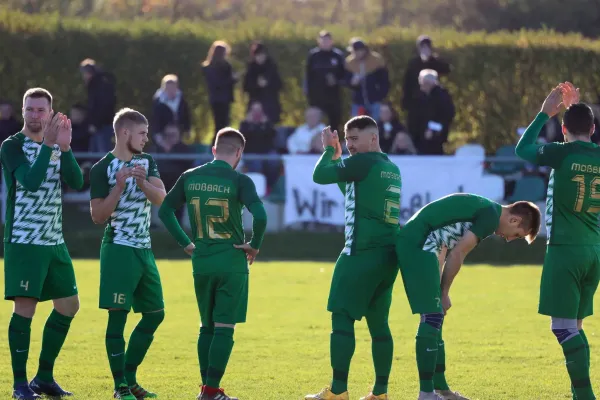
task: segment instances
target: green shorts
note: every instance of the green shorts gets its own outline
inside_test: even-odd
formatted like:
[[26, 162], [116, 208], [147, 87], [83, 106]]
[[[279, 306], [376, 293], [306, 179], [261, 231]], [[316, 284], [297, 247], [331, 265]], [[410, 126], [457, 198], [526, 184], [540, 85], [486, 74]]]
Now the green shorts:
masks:
[[196, 297], [200, 314], [201, 320], [203, 326], [212, 326], [216, 323], [229, 324], [244, 323], [246, 319], [248, 300], [249, 274], [245, 273], [234, 273], [224, 273], [194, 274], [194, 281]]
[[387, 317], [392, 301], [392, 290], [397, 276], [396, 259], [393, 247], [388, 248], [376, 249], [361, 252], [355, 255], [349, 255], [341, 254], [336, 263], [333, 275], [328, 301], [327, 310], [333, 313], [338, 313], [346, 315], [355, 320], [360, 320], [364, 317]]
[[600, 280], [600, 246], [548, 245], [546, 252], [541, 280], [540, 290], [539, 313], [557, 318], [576, 319], [583, 319], [593, 314], [593, 298]]
[[99, 307], [105, 309], [121, 309], [129, 311], [133, 307], [134, 312], [141, 313], [158, 311], [164, 308], [164, 301], [160, 277], [153, 254], [151, 249], [142, 249], [111, 243], [102, 243], [100, 257], [100, 286]]
[[26, 297], [35, 298], [41, 301], [63, 298], [73, 296], [78, 294], [73, 264], [65, 243], [48, 246], [27, 244], [5, 243], [4, 248], [5, 294], [5, 299], [12, 300], [16, 297]]
[[441, 287], [440, 280], [439, 261], [437, 256], [434, 252], [425, 251], [411, 243], [407, 243], [401, 240], [396, 247], [399, 268], [402, 276], [407, 297], [413, 314], [422, 314], [443, 312], [441, 301]]

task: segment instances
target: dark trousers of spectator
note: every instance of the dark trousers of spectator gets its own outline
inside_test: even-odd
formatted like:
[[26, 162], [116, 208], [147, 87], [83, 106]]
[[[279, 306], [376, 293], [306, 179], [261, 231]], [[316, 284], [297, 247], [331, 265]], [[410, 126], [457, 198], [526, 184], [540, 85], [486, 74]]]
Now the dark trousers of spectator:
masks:
[[332, 130], [338, 130], [340, 133], [341, 115], [341, 100], [336, 98], [335, 98], [328, 101], [316, 100], [310, 102], [310, 106], [319, 108], [323, 113], [327, 116], [329, 125]]
[[[220, 102], [218, 103], [211, 103], [211, 107], [212, 111], [215, 128], [215, 138], [217, 132], [221, 129], [227, 127], [230, 123], [230, 111], [231, 103], [227, 102]], [[213, 138], [213, 145], [214, 143], [214, 136]]]
[[114, 135], [113, 127], [111, 125], [107, 125], [99, 128], [91, 135], [89, 148], [90, 152], [98, 152], [103, 153], [111, 151], [114, 147], [113, 139]]

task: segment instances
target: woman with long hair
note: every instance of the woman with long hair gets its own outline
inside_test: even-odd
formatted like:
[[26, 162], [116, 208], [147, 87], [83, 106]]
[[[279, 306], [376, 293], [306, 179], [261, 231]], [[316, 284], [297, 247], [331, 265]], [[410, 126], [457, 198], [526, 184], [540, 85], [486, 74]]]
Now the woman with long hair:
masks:
[[228, 59], [231, 49], [225, 41], [219, 40], [212, 43], [206, 59], [202, 64], [202, 68], [206, 81], [215, 128], [215, 134], [221, 129], [230, 125], [230, 118], [231, 104], [234, 100], [234, 86], [238, 79]]

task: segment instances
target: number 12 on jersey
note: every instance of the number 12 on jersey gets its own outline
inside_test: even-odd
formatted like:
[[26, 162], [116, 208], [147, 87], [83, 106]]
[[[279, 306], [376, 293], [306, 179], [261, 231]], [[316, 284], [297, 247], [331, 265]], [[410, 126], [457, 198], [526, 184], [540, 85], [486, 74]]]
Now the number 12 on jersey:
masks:
[[[597, 190], [597, 186], [600, 185], [600, 177], [594, 177], [591, 181], [589, 185], [589, 195], [586, 191], [586, 184], [584, 175], [577, 175], [571, 180], [578, 183], [578, 191], [576, 201], [574, 208], [574, 212], [581, 212], [583, 208], [583, 202], [588, 195], [591, 200], [600, 201], [600, 191]], [[591, 206], [585, 211], [591, 213], [596, 213], [600, 212], [600, 206]]]
[[[394, 224], [399, 225], [400, 210], [400, 206], [399, 199], [397, 202], [395, 198], [393, 199], [385, 199], [385, 209], [384, 214], [386, 223]], [[401, 192], [401, 188], [397, 186], [391, 185], [387, 188], [386, 192], [390, 192], [393, 194], [397, 194], [399, 198]]]
[[190, 204], [194, 207], [194, 214], [197, 230], [196, 239], [204, 239], [204, 228], [206, 225], [208, 232], [208, 238], [213, 239], [229, 239], [233, 235], [229, 232], [216, 232], [214, 226], [215, 223], [225, 223], [228, 221], [230, 213], [229, 206], [229, 200], [225, 199], [210, 198], [203, 204], [206, 206], [215, 206], [221, 209], [220, 215], [216, 215], [208, 214], [204, 216], [205, 221], [203, 220], [203, 216], [201, 212], [201, 201], [199, 197], [191, 198]]

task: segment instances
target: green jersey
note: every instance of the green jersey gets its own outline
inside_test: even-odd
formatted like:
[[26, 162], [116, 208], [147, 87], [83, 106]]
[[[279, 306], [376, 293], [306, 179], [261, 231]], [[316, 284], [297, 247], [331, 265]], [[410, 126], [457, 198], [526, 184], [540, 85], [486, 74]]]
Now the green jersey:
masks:
[[[212, 257], [212, 261], [208, 261], [203, 265], [194, 265], [194, 272], [248, 272], [244, 254], [232, 246], [243, 244], [245, 240], [242, 213], [244, 206], [252, 211], [254, 204], [262, 209], [262, 204], [252, 180], [247, 176], [237, 172], [225, 161], [215, 160], [211, 162], [184, 172], [166, 197], [161, 208], [161, 219], [167, 223], [163, 213], [167, 208], [174, 210], [185, 204], [189, 215], [195, 249], [194, 259], [206, 259]], [[187, 245], [191, 242], [181, 227], [169, 224], [166, 226], [182, 247]], [[252, 248], [259, 249], [264, 231], [262, 226], [262, 232], [255, 232], [251, 244]], [[231, 261], [241, 258], [243, 263]], [[212, 262], [218, 258], [219, 262]]]
[[480, 241], [495, 233], [498, 227], [502, 210], [501, 205], [481, 196], [469, 194], [452, 194], [430, 203], [422, 208], [409, 219], [401, 231], [401, 240], [411, 240], [424, 250], [438, 254], [444, 246], [450, 251], [466, 233], [470, 230]]
[[338, 183], [345, 196], [345, 245], [342, 254], [350, 255], [365, 250], [394, 245], [399, 223], [401, 188], [401, 178], [399, 169], [396, 164], [390, 161], [386, 154], [379, 152], [359, 153], [344, 159], [332, 160], [334, 153], [334, 147], [327, 147], [314, 170], [313, 177], [314, 182], [320, 184]]
[[551, 143], [543, 145], [536, 144], [537, 137], [542, 128], [549, 118], [546, 114], [540, 113], [528, 128], [519, 142], [516, 151], [519, 156], [537, 165], [552, 167], [547, 192], [545, 221], [547, 230], [549, 244], [594, 245], [600, 244], [600, 229], [599, 225], [600, 205], [600, 147], [593, 143], [578, 141], [567, 143]]
[[[117, 244], [137, 248], [151, 248], [150, 230], [151, 214], [151, 204], [144, 193], [138, 186], [134, 177], [129, 177], [115, 209], [108, 220], [104, 235], [103, 242]], [[116, 184], [116, 173], [123, 168], [131, 168], [137, 165], [143, 166], [147, 172], [147, 176], [160, 178], [156, 163], [150, 155], [143, 153], [139, 155], [134, 155], [130, 161], [122, 161], [109, 152], [106, 156], [96, 163], [90, 171], [90, 191], [91, 199], [107, 197]]]
[[52, 147], [34, 141], [21, 132], [6, 139], [1, 146], [0, 155], [5, 181], [8, 188], [4, 242], [13, 243], [51, 246], [64, 243], [62, 228], [62, 179], [71, 187], [77, 189], [81, 188], [83, 181], [81, 171], [71, 151], [62, 152], [57, 144]]

